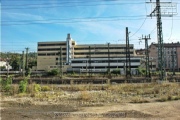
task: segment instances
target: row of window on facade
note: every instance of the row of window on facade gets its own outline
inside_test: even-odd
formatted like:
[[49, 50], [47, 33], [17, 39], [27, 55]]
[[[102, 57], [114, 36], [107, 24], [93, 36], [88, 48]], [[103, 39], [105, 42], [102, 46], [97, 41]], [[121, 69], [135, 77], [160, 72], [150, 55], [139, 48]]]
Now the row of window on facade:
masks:
[[[110, 53], [106, 52], [90, 52], [92, 53], [87, 52], [85, 53], [74, 53], [74, 55], [87, 55], [91, 54], [92, 55], [97, 54], [101, 55], [102, 54], [111, 54], [109, 55], [114, 54], [126, 54], [126, 52], [108, 52]], [[61, 55], [59, 53], [38, 53], [38, 56], [50, 56]], [[133, 52], [127, 52], [127, 54], [133, 54]], [[62, 53], [62, 55], [66, 55], [66, 53]]]
[[[110, 61], [106, 60], [83, 60], [81, 61], [72, 61], [72, 63], [90, 63], [88, 62], [95, 63], [109, 63], [107, 62], [114, 63], [123, 63], [127, 61], [125, 60], [108, 60]], [[131, 62], [138, 62], [139, 64], [140, 60], [131, 60]]]
[[177, 67], [177, 64], [171, 65], [173, 64], [165, 64], [165, 67], [170, 68], [176, 67], [175, 68]]
[[[50, 66], [50, 68], [59, 68], [61, 67], [56, 65], [54, 66]], [[63, 65], [62, 68], [64, 67]]]
[[176, 54], [176, 51], [169, 51], [166, 53], [171, 54]]
[[[73, 68], [82, 69], [107, 69], [109, 67], [107, 66], [73, 66]], [[125, 69], [125, 66], [110, 66], [110, 68], [121, 68]], [[131, 66], [131, 68], [138, 68], [138, 66]]]
[[[50, 44], [46, 44], [38, 43], [38, 46], [65, 46], [66, 44], [67, 43], [62, 43]], [[72, 44], [73, 45], [75, 45], [74, 41]]]
[[[60, 48], [38, 48], [38, 51], [60, 51]], [[90, 49], [92, 50], [99, 50], [104, 49], [108, 50], [108, 47], [101, 47], [95, 48], [91, 47]], [[110, 51], [112, 49], [126, 49], [126, 47], [109, 47]], [[74, 50], [90, 50], [88, 49], [90, 48], [74, 48]], [[62, 48], [62, 50], [66, 50], [66, 48]], [[133, 47], [130, 47], [130, 49], [133, 49]]]

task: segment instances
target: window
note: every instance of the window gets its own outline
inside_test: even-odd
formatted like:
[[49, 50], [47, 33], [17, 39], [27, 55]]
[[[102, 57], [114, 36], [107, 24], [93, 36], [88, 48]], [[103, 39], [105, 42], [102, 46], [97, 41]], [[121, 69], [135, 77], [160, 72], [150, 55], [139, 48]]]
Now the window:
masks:
[[46, 54], [38, 53], [38, 56], [46, 56]]

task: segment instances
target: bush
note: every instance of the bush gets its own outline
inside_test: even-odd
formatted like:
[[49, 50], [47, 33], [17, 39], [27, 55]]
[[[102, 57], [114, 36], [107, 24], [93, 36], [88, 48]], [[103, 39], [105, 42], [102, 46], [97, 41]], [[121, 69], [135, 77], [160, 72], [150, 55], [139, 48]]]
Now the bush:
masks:
[[28, 85], [27, 79], [23, 79], [25, 80], [20, 81], [19, 88], [19, 92], [21, 93], [25, 93], [27, 89], [27, 83]]
[[27, 76], [30, 76], [31, 74], [31, 69], [29, 67], [25, 72], [26, 77]]
[[48, 86], [42, 86], [41, 89], [41, 91], [50, 91], [50, 87]]
[[12, 77], [7, 77], [6, 80], [1, 79], [0, 82], [1, 80], [2, 91], [9, 92], [11, 88], [12, 82]]
[[53, 69], [47, 73], [49, 74], [47, 75], [52, 75], [53, 76], [58, 75], [59, 72], [58, 69]]
[[115, 69], [117, 70], [114, 70], [110, 73], [115, 74], [117, 74], [115, 75], [120, 74], [120, 69]]
[[37, 92], [41, 91], [41, 88], [39, 84], [34, 84], [34, 88], [35, 92]]

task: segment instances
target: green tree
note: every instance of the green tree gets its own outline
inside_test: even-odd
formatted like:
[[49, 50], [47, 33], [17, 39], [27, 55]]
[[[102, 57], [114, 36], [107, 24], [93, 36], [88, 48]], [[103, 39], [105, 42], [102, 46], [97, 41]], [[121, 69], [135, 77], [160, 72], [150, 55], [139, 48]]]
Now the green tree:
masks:
[[53, 76], [58, 75], [59, 71], [58, 69], [53, 69], [47, 73], [49, 74], [47, 75], [52, 75]]
[[6, 69], [6, 67], [4, 66], [0, 66], [0, 70], [2, 71]]
[[18, 54], [13, 54], [9, 60], [9, 64], [11, 65], [13, 70], [19, 70], [20, 64], [20, 55]]
[[35, 59], [30, 59], [28, 63], [28, 67], [31, 68], [34, 66], [37, 66], [37, 60]]

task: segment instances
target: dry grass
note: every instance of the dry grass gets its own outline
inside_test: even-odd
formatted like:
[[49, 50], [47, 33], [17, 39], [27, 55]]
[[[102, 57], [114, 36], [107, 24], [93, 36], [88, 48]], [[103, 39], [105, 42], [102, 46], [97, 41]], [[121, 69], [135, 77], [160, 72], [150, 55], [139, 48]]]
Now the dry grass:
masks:
[[81, 91], [80, 96], [79, 94], [78, 99], [85, 101], [89, 101], [91, 98], [90, 94], [86, 91]]
[[99, 105], [114, 103], [128, 103], [126, 102], [133, 103], [141, 103], [154, 102], [156, 101], [161, 102], [175, 100], [179, 100], [180, 98], [180, 84], [174, 83], [165, 83], [161, 84], [150, 83], [146, 84], [123, 84], [109, 85], [111, 84], [105, 85], [93, 85], [91, 84], [77, 85], [59, 86], [51, 85], [41, 86], [41, 91], [38, 92], [34, 90], [34, 84], [29, 85], [26, 93], [20, 94], [18, 92], [18, 86], [14, 84], [11, 90], [12, 95], [13, 95], [18, 98], [27, 97], [32, 98], [34, 102], [39, 101], [49, 102], [56, 103], [66, 104], [66, 103], [70, 104], [74, 103], [75, 104], [81, 104], [81, 102], [86, 102], [87, 105], [94, 105], [101, 104]]

